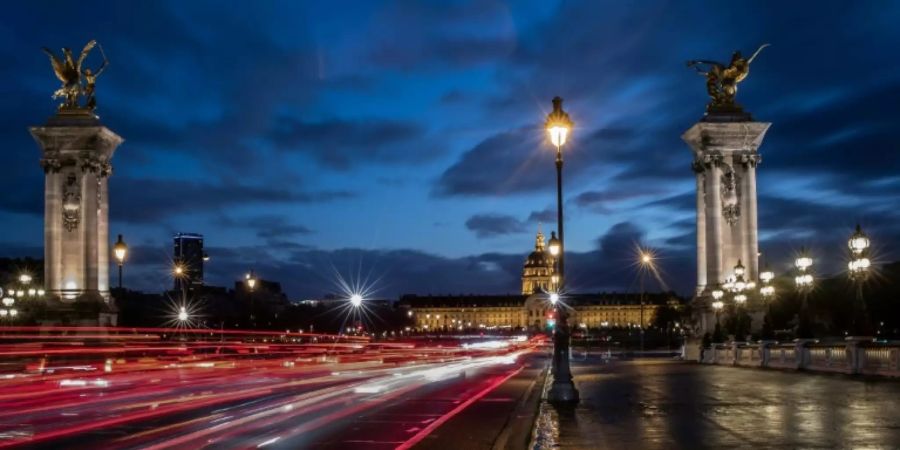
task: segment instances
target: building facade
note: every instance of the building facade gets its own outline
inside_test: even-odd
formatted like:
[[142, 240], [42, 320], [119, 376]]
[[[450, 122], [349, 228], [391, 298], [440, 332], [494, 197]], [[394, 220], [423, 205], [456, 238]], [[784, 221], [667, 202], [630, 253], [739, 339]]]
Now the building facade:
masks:
[[[400, 307], [408, 310], [416, 329], [420, 331], [457, 331], [481, 329], [544, 331], [555, 325], [555, 313], [547, 294], [540, 293], [529, 295], [510, 295], [426, 296], [406, 295], [401, 298]], [[646, 327], [653, 323], [659, 309], [665, 305], [675, 306], [681, 304], [678, 299], [668, 294], [646, 294], [642, 303], [640, 294], [603, 293], [599, 294], [579, 294], [563, 296], [562, 301], [571, 307], [569, 319], [570, 326], [584, 328], [608, 328], [637, 326], [642, 325]]]
[[205, 259], [203, 235], [194, 233], [177, 233], [173, 239], [173, 256], [174, 262], [182, 267], [183, 272], [180, 277], [175, 277], [174, 284], [174, 289], [178, 290], [183, 287], [179, 284], [184, 282], [184, 287], [188, 289], [198, 286], [203, 285], [204, 275], [204, 259]]

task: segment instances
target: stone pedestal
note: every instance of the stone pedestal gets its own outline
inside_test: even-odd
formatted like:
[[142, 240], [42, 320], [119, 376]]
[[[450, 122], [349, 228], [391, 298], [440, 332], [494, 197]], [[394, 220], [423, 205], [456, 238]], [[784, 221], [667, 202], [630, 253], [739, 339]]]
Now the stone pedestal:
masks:
[[[691, 148], [694, 157], [692, 167], [696, 176], [697, 192], [697, 251], [698, 273], [696, 295], [697, 305], [705, 308], [710, 302], [709, 293], [717, 286], [723, 284], [740, 260], [746, 268], [745, 281], [758, 281], [758, 245], [756, 167], [760, 160], [758, 149], [771, 123], [754, 122], [748, 113], [736, 113], [710, 113], [684, 133], [682, 138]], [[711, 327], [703, 331], [712, 331]]]
[[108, 278], [109, 258], [108, 225], [108, 195], [107, 180], [113, 170], [109, 160], [123, 139], [100, 123], [99, 119], [88, 111], [70, 110], [61, 112], [51, 118], [45, 126], [30, 127], [30, 132], [42, 150], [41, 166], [45, 173], [45, 221], [44, 225], [45, 265], [45, 290], [51, 299], [48, 303], [48, 312], [69, 310], [85, 312], [70, 320], [83, 321], [85, 313], [97, 322], [110, 321], [99, 316], [115, 313], [110, 299]]

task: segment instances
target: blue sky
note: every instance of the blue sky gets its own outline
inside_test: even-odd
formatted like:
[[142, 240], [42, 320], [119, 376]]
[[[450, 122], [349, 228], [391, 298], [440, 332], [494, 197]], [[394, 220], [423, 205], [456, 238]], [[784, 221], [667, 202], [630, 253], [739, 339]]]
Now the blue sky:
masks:
[[204, 233], [212, 260], [207, 268], [209, 283], [229, 284], [251, 267], [266, 278], [281, 280], [292, 297], [313, 296], [332, 290], [333, 271], [379, 277], [379, 294], [513, 292], [540, 220], [549, 235], [555, 204], [552, 153], [540, 128], [554, 95], [561, 95], [576, 125], [566, 156], [566, 205], [570, 279], [581, 290], [634, 290], [632, 250], [637, 242], [658, 248], [668, 285], [687, 294], [694, 283], [694, 188], [690, 152], [679, 135], [701, 117], [706, 100], [703, 79], [684, 66], [687, 59], [727, 60], [736, 48], [748, 53], [764, 42], [772, 43], [756, 60], [737, 98], [757, 120], [773, 123], [763, 146], [758, 178], [761, 247], [775, 269], [787, 270], [792, 252], [809, 245], [829, 272], [840, 270], [844, 242], [858, 220], [872, 234], [881, 260], [895, 260], [899, 231], [900, 154], [894, 129], [900, 118], [900, 63], [893, 57], [900, 45], [900, 5], [890, 2], [825, 2], [818, 7], [780, 2], [606, 2], [602, 1], [440, 2], [331, 1], [327, 2], [33, 2], [8, 5], [0, 30], [0, 129], [6, 160], [0, 188], [0, 254], [40, 256], [42, 252], [42, 172], [27, 127], [43, 123], [54, 110], [49, 95], [58, 84], [40, 47], [79, 47], [93, 37], [100, 42], [112, 63], [98, 82], [99, 113], [104, 123], [126, 139], [113, 159], [111, 234], [123, 233], [134, 250], [127, 270], [127, 285], [151, 291], [168, 287], [165, 271], [174, 231]]

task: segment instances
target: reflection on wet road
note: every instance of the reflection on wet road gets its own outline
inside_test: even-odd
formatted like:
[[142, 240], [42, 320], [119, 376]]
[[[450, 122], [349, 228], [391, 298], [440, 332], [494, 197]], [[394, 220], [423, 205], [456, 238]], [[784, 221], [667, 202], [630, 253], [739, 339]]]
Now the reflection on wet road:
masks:
[[852, 378], [848, 376], [784, 372], [691, 364], [657, 360], [635, 361], [618, 361], [606, 364], [596, 360], [575, 364], [572, 369], [583, 401], [572, 411], [549, 409], [544, 417], [544, 445], [552, 445], [557, 436], [562, 448], [638, 449], [759, 448], [900, 448], [900, 381]]

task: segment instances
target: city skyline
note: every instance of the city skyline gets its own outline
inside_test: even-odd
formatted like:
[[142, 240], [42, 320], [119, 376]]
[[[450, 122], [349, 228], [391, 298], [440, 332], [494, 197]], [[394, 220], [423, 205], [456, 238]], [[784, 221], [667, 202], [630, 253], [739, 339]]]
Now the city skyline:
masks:
[[[870, 4], [855, 5], [842, 16], [790, 5], [769, 11], [765, 5], [724, 6], [703, 12], [715, 20], [688, 21], [700, 4], [657, 4], [640, 13], [615, 4], [580, 5], [533, 2], [516, 6], [421, 8], [360, 2], [354, 7], [320, 11], [321, 5], [288, 5], [210, 11], [199, 5], [176, 9], [161, 3], [96, 8], [13, 6], [21, 20], [8, 25], [0, 53], [9, 64], [0, 67], [0, 76], [11, 100], [0, 106], [0, 134], [7, 143], [10, 165], [1, 182], [0, 215], [8, 232], [0, 247], [2, 254], [41, 256], [42, 184], [37, 151], [26, 130], [54, 113], [47, 93], [55, 83], [39, 47], [77, 46], [91, 37], [101, 41], [112, 63], [97, 93], [101, 120], [127, 140], [116, 155], [116, 172], [111, 178], [110, 235], [123, 234], [131, 247], [125, 286], [153, 291], [171, 285], [167, 268], [172, 233], [204, 233], [212, 259], [206, 271], [211, 284], [227, 285], [251, 268], [264, 278], [282, 281], [292, 296], [310, 296], [329, 288], [334, 270], [381, 277], [380, 294], [515, 292], [539, 221], [548, 235], [554, 221], [552, 153], [541, 126], [554, 95], [562, 96], [576, 125], [567, 153], [567, 246], [571, 286], [581, 290], [634, 290], [633, 248], [638, 242], [656, 248], [669, 283], [684, 295], [694, 287], [694, 180], [690, 170], [691, 154], [679, 135], [701, 116], [706, 101], [703, 80], [683, 65], [690, 58], [727, 59], [735, 47], [747, 51], [770, 41], [738, 99], [757, 120], [775, 123], [762, 147], [759, 174], [760, 243], [764, 261], [786, 272], [792, 251], [810, 245], [826, 271], [841, 270], [846, 239], [858, 221], [882, 248], [881, 259], [896, 260], [891, 244], [900, 236], [894, 205], [900, 196], [899, 160], [889, 126], [899, 118], [900, 64], [882, 58], [871, 46], [860, 46], [849, 62], [829, 56], [860, 42], [900, 42], [900, 32]], [[760, 26], [802, 18], [805, 27]], [[573, 34], [555, 32], [571, 21]], [[40, 20], [41, 33], [27, 29]], [[639, 16], [641, 27], [626, 25]]]

